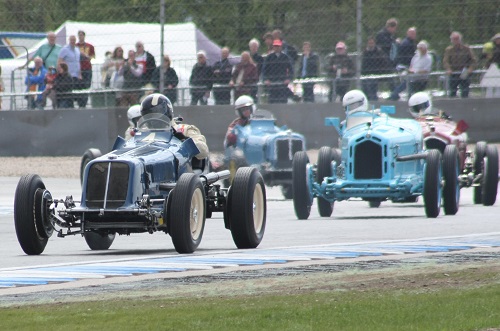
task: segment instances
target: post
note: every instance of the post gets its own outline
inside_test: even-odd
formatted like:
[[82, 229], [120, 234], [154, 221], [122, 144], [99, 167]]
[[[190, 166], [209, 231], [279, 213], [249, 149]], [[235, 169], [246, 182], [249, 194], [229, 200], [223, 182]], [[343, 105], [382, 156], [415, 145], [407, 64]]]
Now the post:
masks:
[[159, 86], [159, 90], [163, 95], [164, 91], [164, 83], [165, 85], [163, 70], [162, 66], [163, 62], [164, 52], [164, 34], [165, 12], [165, 0], [160, 0], [160, 23], [161, 27], [160, 46], [160, 59], [159, 63], [160, 69]]
[[357, 0], [357, 9], [356, 32], [356, 45], [358, 57], [357, 55], [356, 60], [356, 87], [357, 89], [361, 89], [361, 79], [360, 81], [361, 73], [362, 51], [362, 46], [363, 48], [362, 41], [362, 0]]

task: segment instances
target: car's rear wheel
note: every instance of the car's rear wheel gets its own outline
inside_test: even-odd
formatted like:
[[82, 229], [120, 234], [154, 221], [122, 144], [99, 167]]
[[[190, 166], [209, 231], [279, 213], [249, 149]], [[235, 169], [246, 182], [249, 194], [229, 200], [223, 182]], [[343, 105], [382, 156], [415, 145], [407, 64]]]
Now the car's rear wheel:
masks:
[[52, 199], [50, 192], [46, 190], [43, 182], [38, 175], [29, 174], [21, 177], [18, 183], [15, 194], [14, 203], [14, 219], [16, 234], [21, 247], [26, 254], [31, 255], [40, 255], [44, 250], [49, 238], [53, 232], [53, 226], [50, 219], [50, 206]]
[[292, 166], [293, 171], [292, 174], [293, 202], [296, 215], [299, 220], [303, 220], [309, 218], [313, 198], [310, 193], [310, 187], [308, 169], [309, 159], [305, 151], [299, 151], [294, 154]]
[[440, 210], [441, 198], [441, 169], [441, 158], [442, 160], [441, 154], [439, 150], [429, 150], [426, 160], [424, 180], [424, 190], [423, 195], [426, 215], [430, 218], [436, 218], [439, 214]]
[[[334, 153], [337, 153], [332, 148], [328, 147], [321, 147], [318, 154], [317, 167], [317, 171], [316, 182], [320, 185], [325, 177], [332, 177], [332, 172], [331, 163], [334, 158]], [[320, 216], [325, 217], [330, 217], [333, 211], [334, 202], [330, 202], [319, 196], [317, 200], [318, 209]]]
[[459, 209], [460, 189], [458, 176], [460, 171], [459, 166], [459, 155], [457, 147], [454, 145], [447, 145], [444, 151], [443, 156], [443, 174], [444, 178], [443, 199], [443, 204], [445, 215], [455, 215]]
[[175, 248], [178, 253], [193, 253], [199, 245], [202, 239], [205, 223], [206, 214], [205, 213], [205, 206], [206, 206], [204, 189], [199, 177], [192, 173], [182, 174], [173, 190], [170, 194], [172, 194], [170, 205], [169, 218], [169, 231]]
[[229, 209], [231, 215], [229, 216], [230, 224], [230, 229], [234, 242], [238, 248], [242, 249], [249, 248], [256, 248], [260, 243], [263, 237], [266, 225], [266, 216], [267, 212], [265, 184], [260, 173], [256, 168], [250, 167], [242, 167], [237, 170], [229, 193], [231, 196], [228, 200], [231, 205]]
[[91, 161], [101, 156], [102, 156], [102, 154], [100, 150], [95, 148], [91, 148], [86, 150], [82, 157], [81, 161], [80, 170], [80, 180], [82, 185], [83, 183], [84, 171], [87, 164]]
[[87, 244], [91, 250], [105, 250], [109, 249], [113, 242], [115, 238], [115, 233], [106, 234], [102, 234], [95, 232], [85, 232], [84, 237]]
[[[487, 144], [485, 141], [480, 141], [476, 143], [474, 151], [474, 178], [483, 173], [484, 162], [484, 158], [486, 154], [486, 150]], [[473, 186], [473, 200], [474, 204], [482, 204], [482, 188], [479, 184], [479, 186]]]
[[481, 185], [482, 189], [482, 202], [484, 206], [490, 206], [494, 204], [496, 200], [498, 183], [498, 175], [499, 165], [498, 152], [496, 146], [489, 144], [491, 145], [487, 145], [486, 152], [486, 156], [484, 160], [484, 171]]

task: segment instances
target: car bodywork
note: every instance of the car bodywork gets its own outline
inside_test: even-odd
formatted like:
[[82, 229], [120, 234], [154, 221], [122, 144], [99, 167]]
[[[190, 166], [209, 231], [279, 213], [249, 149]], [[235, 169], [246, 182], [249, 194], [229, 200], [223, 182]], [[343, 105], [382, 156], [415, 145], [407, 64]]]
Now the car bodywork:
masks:
[[307, 154], [302, 152], [295, 155], [293, 162], [293, 196], [295, 211], [299, 219], [308, 219], [313, 199], [318, 198], [318, 208], [320, 215], [328, 217], [332, 214], [334, 202], [356, 198], [368, 201], [371, 207], [378, 207], [382, 201], [390, 200], [394, 202], [416, 202], [419, 196], [424, 195], [425, 212], [428, 217], [435, 217], [439, 215], [442, 196], [446, 214], [455, 214], [458, 209], [459, 194], [458, 179], [458, 150], [452, 145], [442, 154], [438, 150], [424, 151], [422, 129], [419, 123], [412, 119], [398, 119], [387, 116], [395, 111], [394, 106], [382, 106], [380, 110], [346, 113], [346, 119], [342, 124], [338, 118], [326, 118], [325, 124], [336, 128], [340, 137], [340, 150], [324, 147], [319, 150], [317, 164], [310, 164]]
[[466, 131], [468, 127], [467, 123], [462, 120], [455, 122], [446, 114], [441, 112], [438, 114], [423, 114], [415, 119], [421, 124], [423, 133], [424, 145], [426, 149], [438, 149], [443, 153], [447, 145], [453, 145], [457, 147], [459, 155], [460, 174], [459, 179], [461, 187], [473, 187], [473, 199], [474, 203], [489, 206], [494, 204], [496, 200], [498, 181], [498, 164], [498, 152], [496, 146], [488, 144], [484, 141], [480, 141], [476, 143], [473, 150], [468, 150], [468, 137]]
[[225, 168], [230, 170], [232, 175], [241, 166], [251, 166], [257, 168], [263, 176], [266, 185], [271, 186], [280, 186], [283, 194], [288, 199], [292, 199], [292, 164], [293, 156], [296, 152], [305, 150], [306, 146], [304, 136], [289, 129], [285, 126], [279, 127], [275, 124], [276, 121], [270, 112], [262, 110], [257, 110], [249, 124], [243, 127], [238, 125], [234, 128], [234, 132], [237, 136], [236, 146], [232, 146], [226, 147], [224, 153], [224, 164]]
[[[88, 161], [84, 166], [81, 200], [78, 205], [71, 196], [61, 199], [54, 199], [38, 175], [31, 174], [21, 177], [16, 190], [14, 208], [14, 219], [18, 241], [26, 254], [37, 255], [42, 253], [50, 237], [56, 231], [59, 238], [69, 235], [83, 235], [89, 247], [94, 250], [109, 249], [116, 235], [129, 235], [133, 233], [152, 233], [160, 231], [170, 234], [176, 251], [180, 253], [192, 253], [201, 242], [206, 218], [210, 218], [213, 212], [223, 212], [225, 227], [231, 231], [235, 243], [238, 248], [254, 248], [258, 246], [264, 234], [266, 219], [266, 194], [263, 180], [258, 170], [248, 167], [239, 169], [234, 180], [236, 187], [222, 188], [215, 182], [229, 177], [229, 171], [209, 172], [207, 159], [199, 160], [195, 157], [199, 151], [192, 139], [179, 140], [170, 128], [152, 128], [146, 125], [139, 128], [135, 136], [127, 142], [119, 136], [111, 152]], [[237, 195], [239, 199], [233, 199], [232, 195]]]

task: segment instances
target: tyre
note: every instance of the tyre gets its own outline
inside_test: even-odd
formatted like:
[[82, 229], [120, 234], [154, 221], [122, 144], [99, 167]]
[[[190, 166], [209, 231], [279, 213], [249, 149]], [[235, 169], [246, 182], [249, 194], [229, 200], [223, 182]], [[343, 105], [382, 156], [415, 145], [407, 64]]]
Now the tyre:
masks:
[[381, 201], [379, 200], [371, 200], [367, 201], [369, 202], [369, 207], [372, 208], [379, 208], [381, 204]]
[[193, 253], [199, 245], [202, 239], [205, 223], [206, 212], [205, 191], [199, 177], [192, 173], [183, 173], [179, 179], [175, 187], [169, 194], [172, 194], [171, 201], [169, 201], [170, 207], [168, 214], [170, 218], [168, 221], [169, 227], [169, 232], [172, 238], [173, 245], [178, 253]]
[[80, 170], [80, 177], [81, 185], [83, 184], [83, 180], [85, 168], [88, 163], [93, 160], [101, 156], [102, 156], [102, 154], [100, 150], [95, 148], [91, 148], [87, 150], [86, 150], [82, 157], [81, 161]]
[[109, 249], [113, 242], [115, 238], [115, 234], [102, 234], [94, 232], [85, 232], [84, 235], [85, 240], [87, 244], [91, 250], [105, 250]]
[[267, 206], [266, 203], [266, 191], [264, 181], [260, 173], [256, 168], [250, 167], [240, 167], [236, 173], [230, 191], [230, 193], [233, 198], [229, 200], [231, 204], [230, 209], [230, 229], [232, 236], [234, 242], [239, 249], [256, 248], [260, 243], [263, 237], [266, 225]]
[[484, 160], [484, 171], [482, 180], [481, 184], [482, 192], [482, 202], [484, 206], [491, 206], [495, 203], [496, 199], [498, 183], [498, 173], [499, 167], [498, 152], [496, 146], [492, 145], [487, 145], [486, 150], [486, 156]]
[[281, 186], [281, 191], [285, 199], [293, 199], [293, 189], [292, 184], [286, 184]]
[[459, 209], [460, 191], [459, 180], [458, 178], [460, 170], [459, 167], [459, 155], [457, 147], [454, 145], [446, 145], [443, 155], [443, 175], [444, 179], [443, 198], [443, 203], [444, 211], [445, 215], [455, 215]]
[[14, 219], [16, 234], [21, 247], [26, 254], [31, 255], [40, 255], [44, 250], [49, 238], [53, 232], [53, 226], [50, 219], [51, 212], [49, 208], [52, 201], [51, 193], [46, 190], [43, 182], [38, 175], [28, 174], [20, 178], [15, 192], [14, 207]]
[[294, 154], [292, 165], [292, 178], [293, 200], [294, 208], [296, 215], [299, 220], [303, 220], [309, 218], [313, 198], [310, 192], [310, 186], [308, 170], [309, 159], [305, 151], [299, 151]]
[[[485, 141], [480, 141], [476, 143], [474, 151], [474, 177], [477, 177], [478, 175], [483, 173], [484, 162], [484, 158], [486, 154], [486, 149], [487, 145]], [[479, 186], [473, 186], [473, 200], [474, 204], [482, 204], [482, 188], [479, 184]]]
[[[318, 154], [317, 167], [317, 171], [316, 182], [321, 184], [325, 176], [326, 177], [332, 177], [332, 172], [331, 163], [334, 158], [334, 150], [329, 147], [321, 147]], [[333, 211], [334, 203], [319, 197], [317, 200], [318, 209], [320, 216], [325, 217], [330, 217]]]
[[442, 158], [439, 150], [429, 150], [426, 160], [424, 179], [424, 189], [423, 194], [426, 216], [430, 218], [436, 218], [439, 214], [440, 210], [441, 196], [441, 163]]

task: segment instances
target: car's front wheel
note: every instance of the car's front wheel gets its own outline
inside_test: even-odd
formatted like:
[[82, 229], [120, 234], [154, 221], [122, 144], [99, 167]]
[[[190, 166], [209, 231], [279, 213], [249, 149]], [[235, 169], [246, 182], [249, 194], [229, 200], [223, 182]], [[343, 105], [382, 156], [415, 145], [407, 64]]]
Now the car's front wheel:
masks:
[[496, 146], [489, 144], [486, 148], [486, 153], [484, 161], [484, 171], [481, 185], [482, 189], [482, 202], [484, 206], [491, 206], [495, 203], [497, 194], [498, 180], [499, 161], [498, 156], [498, 152]]
[[293, 170], [292, 174], [293, 202], [296, 215], [299, 220], [307, 219], [309, 217], [312, 203], [312, 196], [310, 195], [308, 167], [309, 161], [308, 157], [305, 151], [299, 151], [294, 154], [292, 166]]
[[444, 178], [443, 199], [443, 204], [445, 215], [455, 215], [459, 209], [460, 189], [458, 175], [459, 177], [459, 156], [457, 147], [454, 145], [447, 145], [444, 151], [443, 158], [443, 174]]
[[83, 180], [85, 168], [88, 163], [93, 160], [101, 156], [102, 156], [102, 154], [100, 150], [96, 148], [91, 148], [86, 150], [82, 157], [81, 161], [80, 170], [80, 177], [81, 185], [83, 184]]
[[423, 194], [426, 216], [430, 218], [435, 218], [439, 215], [440, 211], [441, 197], [441, 173], [442, 167], [441, 163], [442, 158], [441, 154], [439, 150], [432, 149], [428, 151], [428, 156], [427, 154], [426, 161], [424, 179], [424, 189]]
[[183, 173], [179, 179], [175, 187], [170, 193], [172, 196], [169, 203], [170, 207], [168, 214], [169, 218], [168, 222], [169, 226], [169, 231], [175, 248], [178, 253], [190, 253], [194, 252], [201, 242], [205, 225], [206, 213], [205, 191], [199, 177], [192, 173]]

